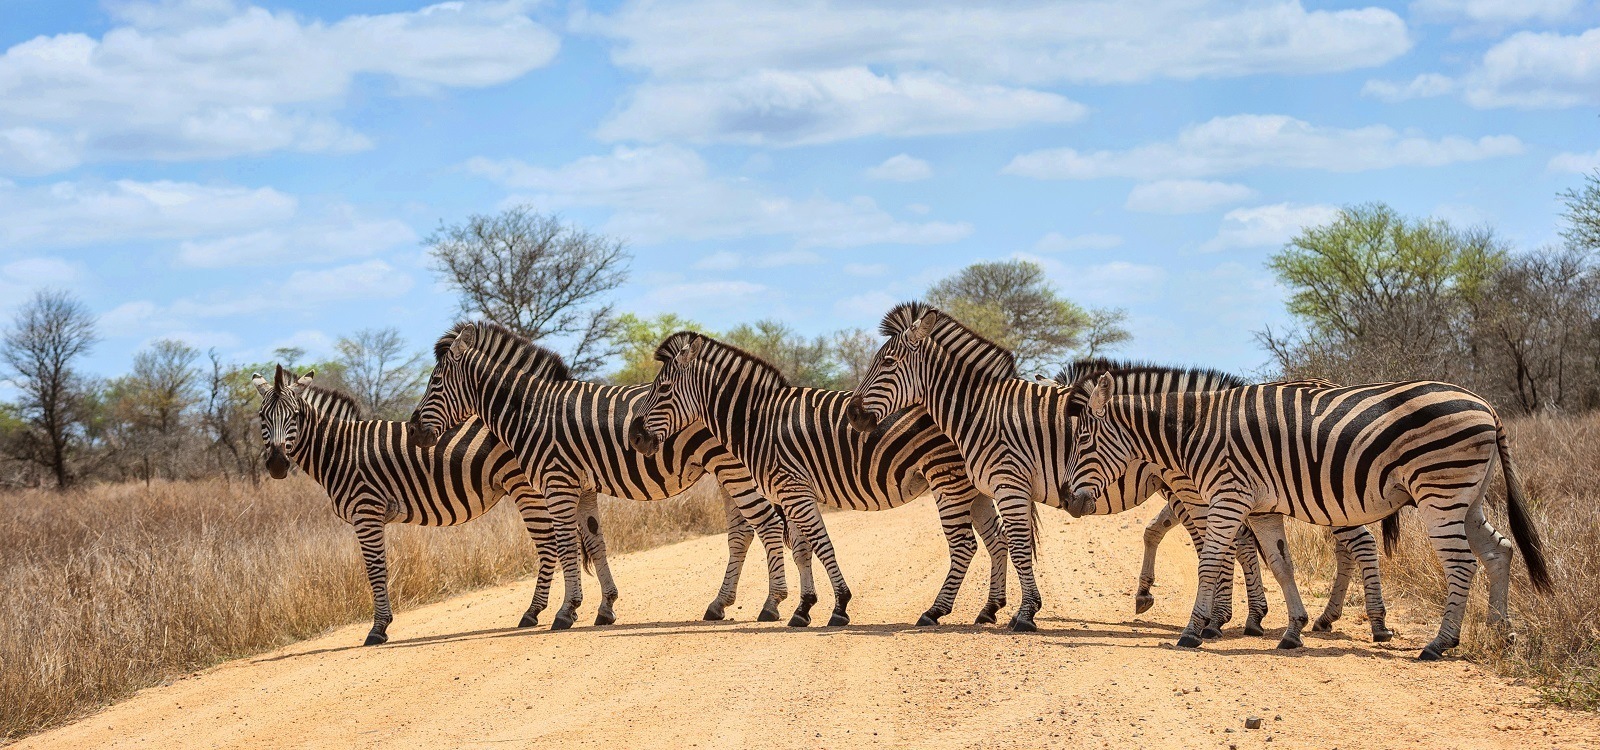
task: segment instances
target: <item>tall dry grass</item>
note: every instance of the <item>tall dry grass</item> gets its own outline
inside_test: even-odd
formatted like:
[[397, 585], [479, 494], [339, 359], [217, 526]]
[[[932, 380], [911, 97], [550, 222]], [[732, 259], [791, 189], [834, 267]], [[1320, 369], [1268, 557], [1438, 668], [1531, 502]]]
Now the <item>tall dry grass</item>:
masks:
[[[1532, 516], [1543, 539], [1555, 592], [1544, 596], [1532, 590], [1518, 552], [1510, 592], [1515, 638], [1509, 647], [1486, 627], [1486, 578], [1480, 569], [1466, 619], [1460, 653], [1507, 675], [1530, 679], [1553, 703], [1587, 709], [1600, 708], [1600, 415], [1518, 418], [1507, 422], [1513, 458], [1533, 507]], [[1445, 584], [1440, 565], [1413, 510], [1402, 513], [1402, 540], [1395, 554], [1380, 561], [1389, 608], [1408, 608], [1430, 628], [1424, 635], [1431, 638], [1444, 602]], [[1309, 581], [1311, 590], [1324, 593], [1333, 573], [1332, 556], [1325, 533], [1294, 523], [1290, 541], [1298, 576]], [[1491, 523], [1509, 538], [1503, 481], [1497, 472], [1489, 496]], [[1360, 613], [1360, 584], [1351, 587], [1349, 604]]]
[[[351, 528], [334, 517], [322, 488], [299, 475], [255, 487], [218, 481], [99, 486], [64, 494], [29, 492], [0, 494], [0, 691], [0, 741], [12, 739], [70, 719], [134, 691], [211, 664], [265, 650], [372, 617], [370, 592]], [[401, 622], [411, 606], [527, 575], [536, 568], [535, 551], [510, 502], [481, 519], [453, 529], [388, 526], [391, 595]], [[601, 513], [610, 553], [616, 554], [725, 530], [720, 490], [705, 481], [678, 499], [649, 503], [602, 499]], [[505, 623], [514, 625], [521, 612], [505, 612]]]

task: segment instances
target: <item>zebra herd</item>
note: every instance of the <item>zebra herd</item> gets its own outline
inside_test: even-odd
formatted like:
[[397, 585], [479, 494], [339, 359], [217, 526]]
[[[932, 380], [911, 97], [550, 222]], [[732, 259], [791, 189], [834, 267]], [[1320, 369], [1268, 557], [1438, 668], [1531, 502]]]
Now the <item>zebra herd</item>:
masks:
[[651, 384], [625, 387], [574, 380], [559, 356], [492, 322], [461, 322], [439, 339], [424, 397], [408, 423], [360, 419], [354, 400], [278, 368], [272, 381], [255, 376], [268, 471], [281, 479], [292, 462], [327, 489], [337, 514], [354, 527], [374, 595], [374, 622], [365, 644], [383, 644], [391, 621], [383, 533], [388, 522], [446, 526], [470, 521], [511, 495], [540, 556], [534, 596], [519, 625], [537, 625], [558, 564], [566, 587], [552, 628], [570, 628], [583, 599], [580, 565], [593, 567], [602, 587], [597, 626], [612, 623], [618, 591], [609, 571], [596, 494], [644, 501], [676, 496], [709, 472], [726, 492], [729, 558], [722, 585], [703, 617], [721, 620], [734, 598], [746, 551], [758, 537], [768, 558], [768, 595], [757, 619], [772, 622], [787, 594], [783, 553], [790, 546], [802, 589], [789, 625], [808, 626], [817, 597], [810, 558], [820, 560], [835, 595], [829, 625], [847, 625], [851, 595], [819, 509], [888, 510], [932, 490], [951, 559], [948, 575], [918, 625], [933, 625], [950, 612], [980, 540], [991, 559], [989, 596], [976, 621], [991, 624], [1005, 604], [1008, 560], [1023, 591], [1010, 629], [1031, 632], [1043, 603], [1034, 573], [1038, 504], [1079, 516], [1118, 514], [1160, 495], [1168, 505], [1148, 527], [1135, 609], [1150, 608], [1156, 548], [1169, 528], [1183, 525], [1199, 553], [1199, 588], [1180, 646], [1197, 647], [1231, 619], [1231, 594], [1236, 563], [1249, 593], [1245, 633], [1260, 636], [1267, 603], [1259, 564], [1263, 558], [1281, 586], [1290, 618], [1279, 648], [1298, 648], [1308, 617], [1295, 584], [1282, 521], [1284, 515], [1332, 529], [1338, 563], [1331, 599], [1312, 629], [1325, 631], [1339, 617], [1348, 585], [1359, 571], [1375, 642], [1389, 640], [1378, 569], [1378, 543], [1365, 525], [1382, 520], [1387, 544], [1399, 530], [1394, 515], [1407, 504], [1417, 507], [1448, 578], [1448, 595], [1439, 634], [1419, 655], [1430, 661], [1457, 644], [1468, 592], [1480, 561], [1489, 569], [1490, 625], [1506, 630], [1511, 544], [1489, 524], [1483, 505], [1495, 461], [1504, 469], [1511, 529], [1536, 589], [1549, 591], [1549, 575], [1499, 420], [1485, 401], [1454, 386], [1430, 381], [1342, 387], [1319, 380], [1254, 384], [1221, 373], [1099, 360], [1077, 361], [1054, 380], [1019, 378], [1012, 354], [931, 306], [907, 302], [889, 311], [879, 329], [886, 339], [854, 392], [797, 387], [763, 359], [705, 335], [685, 331], [668, 337], [655, 352], [661, 368]]

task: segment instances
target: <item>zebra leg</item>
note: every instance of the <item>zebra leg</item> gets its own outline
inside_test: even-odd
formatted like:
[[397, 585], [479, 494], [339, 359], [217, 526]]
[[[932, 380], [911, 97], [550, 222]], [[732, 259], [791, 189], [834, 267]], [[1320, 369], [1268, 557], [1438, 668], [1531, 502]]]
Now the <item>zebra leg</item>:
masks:
[[1220, 577], [1208, 624], [1201, 632], [1201, 638], [1208, 640], [1222, 637], [1221, 627], [1233, 618], [1234, 580], [1235, 567], [1239, 563], [1238, 550], [1239, 541], [1243, 536], [1247, 527], [1242, 523], [1233, 543], [1222, 551], [1226, 559], [1220, 570]]
[[579, 547], [577, 510], [578, 492], [575, 488], [547, 488], [543, 494], [547, 501], [547, 506], [554, 520], [557, 553], [562, 562], [565, 582], [565, 593], [563, 602], [552, 623], [551, 630], [562, 630], [570, 628], [575, 620], [576, 611], [582, 601], [582, 586], [578, 563]]
[[810, 612], [812, 607], [818, 600], [811, 563], [813, 555], [812, 546], [807, 535], [800, 527], [795, 517], [797, 514], [791, 509], [788, 515], [792, 516], [786, 521], [787, 532], [792, 540], [792, 556], [796, 565], [797, 575], [800, 580], [801, 594], [798, 604], [788, 623], [789, 627], [807, 627], [810, 623]]
[[1480, 502], [1469, 511], [1466, 521], [1467, 538], [1474, 554], [1484, 567], [1489, 580], [1489, 601], [1488, 624], [1499, 636], [1508, 637], [1511, 625], [1508, 606], [1508, 596], [1512, 550], [1511, 541], [1498, 533], [1489, 522]]
[[594, 492], [588, 492], [580, 497], [578, 506], [579, 534], [585, 561], [591, 563], [601, 586], [602, 598], [594, 624], [598, 626], [609, 625], [615, 622], [614, 604], [620, 594], [609, 568], [606, 546], [599, 517], [597, 498]]
[[729, 554], [728, 565], [722, 585], [717, 596], [705, 611], [703, 619], [709, 621], [719, 621], [725, 618], [725, 608], [735, 603], [739, 578], [747, 551], [754, 537], [754, 531], [741, 514], [730, 496], [725, 498], [725, 505]]
[[1244, 514], [1248, 509], [1248, 503], [1234, 493], [1218, 494], [1207, 509], [1204, 542], [1200, 549], [1196, 598], [1189, 623], [1179, 637], [1177, 645], [1184, 648], [1198, 648], [1202, 643], [1201, 633], [1209, 623], [1213, 603], [1218, 594], [1224, 566], [1233, 566], [1232, 554], [1227, 554], [1235, 539]]
[[706, 612], [706, 619], [712, 619], [713, 614], [721, 615], [726, 606], [733, 603], [745, 552], [735, 550], [733, 515], [738, 514], [762, 541], [767, 560], [769, 592], [757, 619], [763, 622], [776, 621], [779, 617], [778, 604], [788, 596], [784, 560], [785, 539], [788, 531], [784, 517], [777, 507], [759, 492], [746, 468], [723, 450], [709, 455], [706, 465], [722, 487], [729, 512], [730, 554], [729, 567], [723, 583], [726, 601], [721, 593]]
[[1247, 618], [1243, 628], [1243, 634], [1251, 636], [1264, 636], [1262, 622], [1269, 609], [1260, 564], [1260, 548], [1256, 536], [1247, 524], [1241, 530], [1236, 542], [1235, 552], [1245, 583], [1248, 603]]
[[996, 622], [996, 613], [1006, 605], [1006, 575], [1009, 549], [1004, 539], [1000, 521], [991, 499], [980, 494], [972, 503], [972, 526], [991, 558], [989, 599], [975, 620], [975, 624], [992, 624]]
[[950, 566], [947, 576], [934, 602], [922, 615], [917, 622], [918, 627], [939, 625], [938, 619], [952, 611], [959, 590], [976, 552], [976, 538], [972, 526], [973, 492], [962, 498], [949, 498], [943, 493], [936, 493], [941, 526], [949, 548]]
[[514, 499], [525, 527], [536, 546], [539, 563], [533, 599], [518, 624], [518, 628], [537, 626], [540, 613], [547, 607], [550, 584], [559, 558], [553, 531], [554, 521], [541, 498], [528, 491], [514, 491]]
[[1345, 541], [1349, 549], [1351, 557], [1362, 575], [1366, 610], [1375, 642], [1386, 642], [1392, 639], [1394, 634], [1386, 625], [1386, 609], [1383, 596], [1379, 562], [1379, 546], [1377, 540], [1365, 526], [1356, 526]]
[[[1142, 614], [1153, 607], [1154, 599], [1150, 591], [1155, 581], [1155, 564], [1159, 545], [1167, 533], [1179, 520], [1174, 508], [1177, 501], [1169, 498], [1165, 507], [1145, 528], [1143, 536], [1145, 546], [1135, 604], [1136, 614]], [[1192, 540], [1198, 540], [1198, 532], [1191, 529]], [[1200, 549], [1197, 541], [1196, 550]]]
[[1450, 497], [1442, 500], [1436, 499], [1419, 507], [1432, 544], [1446, 575], [1448, 589], [1440, 629], [1436, 637], [1419, 654], [1419, 660], [1432, 661], [1441, 659], [1444, 651], [1459, 645], [1460, 628], [1477, 565], [1466, 531], [1468, 513], [1466, 507], [1443, 511], [1438, 505], [1445, 503], [1460, 506], [1458, 497]]
[[1309, 619], [1302, 602], [1294, 579], [1292, 561], [1289, 555], [1284, 528], [1283, 516], [1277, 513], [1249, 517], [1248, 521], [1260, 542], [1261, 550], [1274, 574], [1286, 600], [1289, 618], [1289, 623], [1277, 648], [1284, 649], [1299, 648], [1303, 645], [1301, 631]]
[[383, 519], [370, 516], [359, 516], [352, 523], [365, 565], [374, 601], [374, 616], [373, 625], [363, 644], [367, 646], [380, 645], [388, 640], [386, 629], [393, 619], [387, 586], [387, 567]]
[[1330, 537], [1333, 541], [1336, 565], [1336, 573], [1330, 589], [1329, 598], [1324, 610], [1311, 628], [1314, 632], [1326, 632], [1331, 631], [1333, 623], [1341, 617], [1349, 585], [1355, 566], [1355, 562], [1339, 533], [1341, 529], [1354, 527], [1328, 528]]
[[805, 489], [794, 502], [786, 503], [786, 507], [795, 512], [795, 521], [810, 542], [813, 554], [821, 561], [830, 578], [835, 599], [835, 606], [828, 625], [832, 627], [847, 625], [850, 620], [846, 609], [853, 595], [845, 581], [815, 498]]
[[1013, 632], [1033, 632], [1037, 630], [1034, 620], [1035, 615], [1042, 607], [1042, 597], [1037, 586], [1033, 570], [1034, 547], [1033, 506], [1029, 494], [1017, 488], [999, 488], [996, 494], [995, 501], [1003, 521], [1012, 563], [1016, 570], [1022, 592], [1022, 601], [1009, 626]]

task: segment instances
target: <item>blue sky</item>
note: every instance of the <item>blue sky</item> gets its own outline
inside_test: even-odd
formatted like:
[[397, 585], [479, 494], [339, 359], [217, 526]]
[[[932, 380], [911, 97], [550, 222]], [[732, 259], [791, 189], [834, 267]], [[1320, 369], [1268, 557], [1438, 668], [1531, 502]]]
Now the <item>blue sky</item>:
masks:
[[1132, 356], [1250, 370], [1266, 361], [1250, 332], [1288, 322], [1264, 260], [1302, 225], [1325, 220], [1338, 205], [1381, 199], [1405, 212], [1493, 226], [1523, 251], [1556, 241], [1561, 192], [1600, 164], [1600, 5], [1576, 0], [1419, 0], [1410, 4], [1251, 2], [1009, 3], [990, 11], [971, 4], [682, 2], [236, 3], [223, 0], [75, 3], [53, 0], [0, 0], [0, 317], [41, 286], [72, 289], [99, 315], [103, 338], [87, 364], [99, 375], [124, 372], [134, 351], [161, 337], [180, 338], [236, 361], [262, 361], [275, 346], [299, 345], [322, 357], [341, 333], [393, 324], [420, 350], [455, 318], [455, 301], [431, 273], [421, 240], [442, 223], [523, 201], [627, 240], [636, 258], [618, 307], [643, 314], [674, 311], [714, 328], [774, 316], [809, 334], [875, 324], [884, 310], [972, 261], [1023, 256], [1042, 262], [1061, 291], [1079, 303], [1129, 310]]

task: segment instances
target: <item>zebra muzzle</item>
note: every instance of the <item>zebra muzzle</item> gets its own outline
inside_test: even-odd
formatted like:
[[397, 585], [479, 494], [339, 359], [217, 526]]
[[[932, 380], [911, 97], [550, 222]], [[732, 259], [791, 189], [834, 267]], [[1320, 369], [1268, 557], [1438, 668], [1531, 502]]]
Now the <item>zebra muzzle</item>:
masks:
[[414, 412], [408, 423], [408, 442], [412, 447], [425, 448], [432, 448], [438, 443], [439, 434], [422, 424], [418, 413]]
[[281, 447], [277, 446], [272, 446], [268, 448], [265, 465], [270, 476], [275, 479], [282, 479], [287, 476], [289, 468], [289, 462]]
[[648, 430], [642, 417], [636, 417], [631, 421], [628, 433], [628, 442], [632, 448], [647, 456], [654, 455], [659, 448], [660, 440]]
[[859, 431], [869, 433], [875, 431], [878, 425], [878, 421], [870, 412], [859, 395], [854, 395], [850, 400], [846, 408], [845, 416], [853, 428]]
[[1091, 512], [1095, 504], [1095, 494], [1089, 490], [1081, 490], [1072, 494], [1067, 501], [1065, 510], [1074, 518], [1079, 518]]

